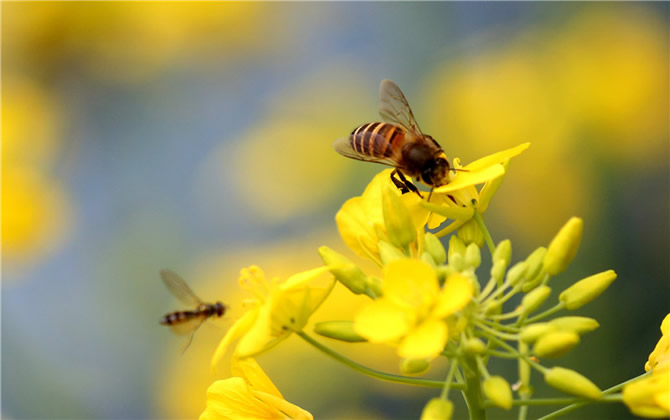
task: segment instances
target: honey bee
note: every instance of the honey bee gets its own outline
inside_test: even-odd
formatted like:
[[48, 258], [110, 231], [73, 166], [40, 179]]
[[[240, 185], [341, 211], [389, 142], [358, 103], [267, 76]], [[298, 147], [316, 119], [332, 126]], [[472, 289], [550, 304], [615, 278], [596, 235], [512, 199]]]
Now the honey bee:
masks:
[[206, 303], [199, 299], [182, 278], [177, 274], [170, 270], [161, 270], [160, 274], [161, 278], [168, 289], [171, 293], [185, 304], [197, 307], [193, 310], [174, 311], [163, 316], [160, 320], [160, 324], [164, 325], [168, 325], [175, 334], [182, 335], [191, 334], [182, 352], [186, 350], [191, 344], [195, 331], [201, 326], [204, 321], [211, 317], [220, 317], [224, 315], [227, 307], [220, 301], [213, 303]]
[[404, 95], [398, 86], [392, 80], [382, 80], [380, 87], [380, 99], [379, 112], [384, 122], [375, 122], [364, 124], [358, 127], [348, 136], [335, 140], [334, 147], [336, 151], [347, 157], [359, 160], [384, 164], [395, 168], [390, 178], [403, 194], [412, 191], [423, 197], [417, 188], [405, 175], [419, 180], [433, 188], [447, 184], [450, 179], [450, 164], [441, 146], [429, 135], [423, 134]]

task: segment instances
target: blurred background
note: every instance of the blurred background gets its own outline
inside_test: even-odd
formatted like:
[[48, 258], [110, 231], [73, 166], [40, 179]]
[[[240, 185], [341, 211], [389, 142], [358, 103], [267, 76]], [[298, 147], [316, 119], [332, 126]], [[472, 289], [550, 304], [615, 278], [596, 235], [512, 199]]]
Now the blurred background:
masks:
[[[585, 218], [583, 245], [569, 270], [551, 281], [558, 291], [580, 278], [612, 267], [620, 276], [604, 296], [578, 312], [602, 323], [569, 355], [546, 364], [573, 367], [604, 388], [638, 375], [660, 335], [659, 324], [670, 309], [670, 204], [668, 76], [668, 3], [113, 3], [2, 3], [2, 418], [193, 418], [202, 411], [210, 382], [209, 360], [217, 343], [242, 310], [237, 280], [240, 268], [257, 263], [272, 277], [282, 277], [320, 265], [316, 247], [326, 244], [353, 257], [337, 234], [333, 217], [345, 199], [359, 194], [382, 167], [346, 159], [332, 151], [332, 142], [360, 124], [377, 120], [378, 82], [390, 77], [403, 89], [423, 130], [436, 138], [448, 154], [465, 162], [530, 140], [532, 147], [514, 160], [485, 217], [495, 240], [512, 239], [514, 260], [522, 259], [538, 246], [547, 244], [562, 224], [573, 215]], [[324, 419], [415, 418], [435, 391], [383, 383], [357, 375], [293, 337], [259, 360], [286, 398]], [[185, 341], [157, 323], [161, 314], [183, 308], [160, 283], [158, 270], [169, 267], [182, 274], [204, 300], [223, 300], [232, 307], [230, 315], [200, 329], [186, 354], [179, 354]], [[358, 361], [395, 373], [399, 363], [392, 348], [371, 345], [345, 346], [328, 343]], [[338, 287], [313, 320], [348, 319], [365, 299], [354, 298]], [[625, 407], [602, 405], [573, 412], [571, 418], [632, 418]], [[492, 369], [515, 381], [516, 365], [500, 363]], [[558, 396], [534, 376], [538, 397]], [[461, 397], [454, 393], [458, 419], [466, 413]], [[437, 363], [429, 374], [444, 378], [444, 365]], [[532, 407], [528, 415], [533, 419], [550, 410]], [[511, 413], [492, 410], [492, 418], [507, 418]]]

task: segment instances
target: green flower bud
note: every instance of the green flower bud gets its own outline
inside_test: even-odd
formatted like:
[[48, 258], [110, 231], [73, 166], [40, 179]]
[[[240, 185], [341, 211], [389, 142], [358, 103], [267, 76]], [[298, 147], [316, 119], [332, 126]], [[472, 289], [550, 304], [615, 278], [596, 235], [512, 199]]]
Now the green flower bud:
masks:
[[498, 243], [495, 249], [492, 258], [494, 262], [499, 260], [504, 261], [505, 268], [511, 260], [511, 242], [508, 238]]
[[388, 187], [382, 192], [382, 207], [384, 222], [390, 241], [394, 245], [399, 248], [404, 249], [417, 239], [417, 233], [409, 211], [395, 190]]
[[457, 230], [457, 235], [462, 239], [465, 244], [469, 244], [474, 243], [480, 248], [484, 246], [485, 241], [484, 236], [479, 226], [474, 219], [470, 219]]
[[585, 377], [575, 371], [559, 367], [554, 367], [544, 372], [545, 383], [559, 390], [569, 394], [596, 400], [602, 398], [602, 392], [595, 384]]
[[432, 398], [424, 408], [421, 415], [420, 420], [450, 420], [453, 412], [453, 404], [449, 400], [445, 400], [438, 398]]
[[596, 274], [581, 280], [562, 292], [559, 296], [559, 300], [565, 303], [567, 309], [572, 310], [576, 309], [593, 300], [603, 293], [616, 278], [617, 276], [613, 270], [607, 270], [607, 271]]
[[475, 269], [480, 266], [481, 260], [481, 255], [480, 248], [475, 244], [471, 243], [471, 244], [467, 246], [465, 254], [465, 264], [467, 267], [471, 267]]
[[541, 306], [549, 296], [551, 293], [551, 288], [547, 286], [542, 286], [537, 288], [524, 296], [521, 303], [521, 307], [524, 314], [528, 314], [533, 312]]
[[525, 282], [531, 281], [536, 278], [541, 271], [542, 267], [543, 260], [546, 254], [547, 249], [543, 247], [539, 247], [532, 253], [525, 260], [528, 266], [525, 275]]
[[385, 265], [395, 260], [407, 258], [407, 257], [401, 250], [389, 243], [383, 240], [379, 240], [377, 245], [381, 260], [384, 265]]
[[573, 216], [561, 229], [551, 242], [549, 246], [543, 261], [544, 268], [547, 273], [551, 275], [556, 275], [564, 271], [575, 256], [581, 240], [583, 229], [583, 220]]
[[579, 335], [573, 332], [567, 331], [553, 331], [540, 336], [535, 343], [533, 350], [538, 357], [545, 358], [557, 358], [567, 353], [575, 347], [580, 341]]
[[511, 285], [515, 285], [519, 283], [523, 278], [525, 272], [527, 268], [527, 262], [523, 261], [516, 264], [509, 269], [507, 273], [507, 280]]
[[564, 316], [566, 317], [561, 317], [551, 320], [548, 324], [557, 328], [557, 329], [574, 332], [580, 335], [594, 330], [599, 327], [598, 321], [592, 318], [577, 316]]
[[382, 281], [382, 279], [378, 277], [374, 276], [367, 276], [366, 279], [366, 286], [367, 286], [369, 290], [373, 292], [375, 296], [379, 297], [383, 296]]
[[356, 294], [364, 293], [367, 288], [366, 283], [366, 276], [361, 269], [354, 264], [349, 259], [326, 246], [321, 246], [318, 251], [324, 263], [330, 267], [330, 271], [336, 279], [351, 291]]
[[542, 281], [546, 275], [544, 272], [540, 271], [534, 278], [530, 278], [528, 275], [524, 276], [526, 279], [522, 286], [521, 291], [525, 293], [528, 293], [542, 283]]
[[488, 316], [493, 315], [498, 315], [502, 313], [502, 305], [499, 301], [495, 301], [488, 304], [485, 310], [485, 314]]
[[429, 232], [425, 234], [424, 247], [425, 251], [429, 253], [433, 258], [436, 265], [441, 265], [445, 263], [447, 258], [446, 251], [439, 238], [433, 234]]
[[449, 240], [448, 255], [448, 260], [450, 265], [454, 254], [455, 255], [458, 254], [464, 257], [465, 253], [466, 247], [462, 240], [456, 235], [452, 235]]
[[546, 322], [541, 322], [537, 323], [530, 324], [522, 328], [520, 334], [520, 339], [525, 343], [533, 343], [542, 336], [557, 329], [553, 326]]
[[449, 259], [449, 264], [454, 270], [459, 272], [465, 270], [466, 268], [465, 263], [465, 259], [463, 254], [453, 254]]
[[486, 344], [481, 340], [477, 338], [468, 338], [463, 344], [463, 351], [467, 354], [479, 354], [483, 353], [486, 349]]
[[495, 280], [498, 285], [502, 284], [502, 280], [506, 272], [507, 264], [504, 260], [494, 260], [491, 270], [491, 277]]
[[364, 342], [368, 341], [354, 331], [353, 321], [327, 321], [316, 323], [314, 327], [314, 332], [322, 336], [345, 342]]
[[491, 400], [494, 404], [507, 410], [509, 410], [512, 406], [512, 392], [509, 383], [503, 378], [499, 376], [492, 376], [484, 380], [482, 388], [487, 398]]
[[428, 370], [430, 366], [430, 362], [425, 359], [404, 359], [401, 363], [400, 369], [403, 374], [410, 375], [417, 375], [423, 373]]
[[424, 251], [424, 252], [421, 253], [420, 259], [424, 262], [435, 268], [436, 266], [435, 262], [433, 258], [429, 253]]

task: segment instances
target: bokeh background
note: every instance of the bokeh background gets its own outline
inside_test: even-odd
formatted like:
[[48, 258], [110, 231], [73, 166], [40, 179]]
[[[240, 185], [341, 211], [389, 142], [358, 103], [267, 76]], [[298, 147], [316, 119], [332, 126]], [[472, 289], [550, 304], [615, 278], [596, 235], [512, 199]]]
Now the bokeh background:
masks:
[[[558, 291], [578, 278], [613, 267], [620, 277], [605, 295], [578, 313], [599, 318], [602, 328], [586, 336], [574, 352], [554, 363], [577, 369], [605, 388], [639, 374], [658, 337], [660, 322], [670, 309], [668, 3], [116, 3], [2, 2], [2, 417], [7, 418], [192, 418], [202, 411], [210, 382], [209, 359], [219, 339], [242, 310], [237, 278], [240, 267], [258, 263], [269, 275], [283, 277], [321, 264], [315, 249], [323, 244], [348, 253], [335, 228], [334, 215], [346, 198], [359, 194], [381, 167], [346, 159], [333, 152], [331, 143], [361, 123], [377, 120], [377, 93], [380, 80], [391, 77], [403, 88], [423, 129], [440, 142], [448, 154], [465, 162], [530, 140], [532, 148], [513, 160], [508, 174], [485, 217], [495, 240], [512, 239], [516, 261], [547, 242], [571, 215], [585, 218], [584, 242], [570, 270], [551, 281]], [[258, 360], [287, 398], [321, 418], [415, 418], [434, 391], [383, 383], [356, 374], [293, 338]], [[231, 315], [200, 329], [187, 353], [179, 355], [184, 340], [157, 324], [162, 313], [184, 308], [162, 286], [157, 271], [168, 266], [183, 275], [204, 300], [223, 300], [232, 306]], [[358, 361], [395, 373], [398, 363], [393, 350], [380, 345], [336, 346]], [[353, 298], [338, 287], [314, 320], [347, 319], [364, 299]], [[622, 406], [600, 406], [571, 413], [571, 418], [631, 418]], [[511, 362], [494, 367], [514, 382], [515, 367]], [[536, 378], [538, 396], [557, 396]], [[466, 413], [460, 396], [454, 393], [458, 419]], [[430, 373], [441, 378], [445, 367], [437, 363]], [[505, 411], [492, 411], [492, 418], [510, 417]], [[530, 418], [549, 411], [531, 407]]]

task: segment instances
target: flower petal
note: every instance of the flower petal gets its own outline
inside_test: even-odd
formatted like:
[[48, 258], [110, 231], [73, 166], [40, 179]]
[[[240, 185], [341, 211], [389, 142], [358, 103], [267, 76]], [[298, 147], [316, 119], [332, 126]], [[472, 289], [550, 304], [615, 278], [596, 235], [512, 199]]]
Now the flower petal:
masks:
[[224, 337], [220, 342], [215, 351], [211, 361], [211, 369], [214, 374], [216, 371], [216, 367], [221, 359], [224, 357], [231, 343], [236, 340], [248, 331], [254, 323], [258, 314], [258, 307], [245, 314], [233, 324]]
[[472, 171], [477, 171], [480, 169], [496, 164], [501, 164], [513, 157], [518, 155], [524, 151], [530, 146], [529, 141], [512, 148], [486, 156], [471, 163], [465, 166], [465, 169]]
[[436, 357], [443, 349], [447, 341], [448, 335], [448, 330], [447, 326], [443, 321], [437, 320], [428, 320], [409, 332], [402, 340], [398, 348], [399, 357], [416, 359]]
[[443, 318], [462, 309], [471, 301], [474, 292], [473, 287], [469, 279], [461, 274], [456, 273], [449, 276], [440, 294], [439, 299], [433, 313], [434, 317]]
[[283, 418], [303, 420], [312, 420], [313, 418], [312, 414], [305, 410], [281, 398], [260, 391], [252, 390], [253, 394], [260, 400], [285, 416], [280, 417], [275, 414], [273, 418]]
[[232, 361], [231, 372], [232, 376], [237, 376], [243, 378], [249, 386], [256, 390], [273, 395], [279, 398], [283, 398], [283, 396], [260, 366], [255, 359], [251, 357], [242, 359], [233, 357]]
[[356, 333], [364, 337], [371, 342], [381, 343], [391, 341], [403, 336], [410, 329], [410, 321], [407, 313], [400, 308], [384, 298], [382, 298], [371, 302], [364, 306], [357, 314], [354, 321], [354, 329]]
[[273, 413], [271, 409], [264, 403], [256, 398], [253, 394], [251, 389], [243, 379], [238, 377], [228, 378], [228, 379], [215, 381], [209, 388], [207, 392], [207, 405], [200, 417], [200, 420], [254, 418], [259, 419], [276, 417], [278, 413]]
[[397, 304], [407, 308], [418, 309], [429, 305], [433, 302], [439, 291], [439, 287], [436, 272], [430, 265], [422, 261], [413, 259], [400, 259], [389, 263], [385, 266], [384, 287], [384, 297]]
[[493, 165], [473, 169], [468, 172], [459, 172], [455, 178], [449, 183], [443, 186], [434, 189], [434, 194], [441, 194], [456, 191], [471, 186], [482, 184], [498, 177], [502, 176], [505, 172], [503, 165], [498, 163], [491, 164]]

